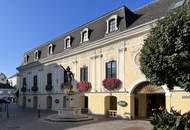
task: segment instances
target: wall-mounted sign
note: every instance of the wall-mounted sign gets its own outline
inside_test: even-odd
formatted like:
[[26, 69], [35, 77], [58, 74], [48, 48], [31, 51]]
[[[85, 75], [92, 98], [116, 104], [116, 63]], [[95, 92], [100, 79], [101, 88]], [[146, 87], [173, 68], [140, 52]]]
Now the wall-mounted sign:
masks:
[[121, 100], [117, 102], [118, 105], [122, 107], [125, 107], [129, 104], [125, 101]]
[[55, 103], [59, 104], [57, 103], [59, 103], [59, 99], [55, 99]]
[[190, 96], [182, 96], [182, 99], [190, 99]]

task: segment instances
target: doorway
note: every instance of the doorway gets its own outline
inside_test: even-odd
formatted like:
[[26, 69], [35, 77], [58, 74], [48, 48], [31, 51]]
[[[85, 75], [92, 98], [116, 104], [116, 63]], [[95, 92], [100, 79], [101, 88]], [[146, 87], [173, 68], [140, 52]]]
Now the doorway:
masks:
[[47, 96], [47, 109], [50, 110], [52, 109], [52, 97], [51, 96]]
[[39, 97], [35, 96], [33, 98], [33, 108], [36, 109], [37, 109], [38, 103], [38, 98]]

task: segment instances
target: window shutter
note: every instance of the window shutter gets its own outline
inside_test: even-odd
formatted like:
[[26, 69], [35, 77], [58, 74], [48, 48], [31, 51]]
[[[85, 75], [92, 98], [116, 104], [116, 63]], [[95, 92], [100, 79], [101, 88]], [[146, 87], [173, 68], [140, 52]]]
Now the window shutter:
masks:
[[82, 75], [83, 71], [83, 68], [80, 68], [80, 81], [83, 81], [83, 73]]

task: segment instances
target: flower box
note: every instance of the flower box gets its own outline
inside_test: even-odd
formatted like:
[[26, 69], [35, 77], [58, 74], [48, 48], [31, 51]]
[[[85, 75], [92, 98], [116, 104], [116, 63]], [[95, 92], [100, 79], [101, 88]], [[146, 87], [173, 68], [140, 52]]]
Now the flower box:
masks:
[[77, 90], [80, 92], [85, 92], [91, 89], [91, 83], [86, 81], [81, 81], [77, 83]]
[[27, 88], [26, 87], [22, 87], [21, 90], [22, 92], [26, 92]]
[[38, 87], [36, 86], [34, 86], [31, 88], [33, 92], [37, 92], [38, 91]]
[[46, 91], [51, 91], [53, 89], [52, 85], [48, 84], [46, 86]]
[[121, 85], [121, 81], [119, 79], [113, 78], [111, 79], [104, 79], [103, 81], [103, 85], [105, 89], [110, 90], [118, 89]]

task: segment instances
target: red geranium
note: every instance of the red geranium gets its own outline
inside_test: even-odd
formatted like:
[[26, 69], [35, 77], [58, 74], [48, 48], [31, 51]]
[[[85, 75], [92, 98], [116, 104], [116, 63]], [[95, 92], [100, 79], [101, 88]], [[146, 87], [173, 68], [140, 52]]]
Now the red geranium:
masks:
[[111, 90], [113, 90], [119, 88], [121, 84], [121, 81], [119, 79], [113, 78], [111, 79], [104, 79], [103, 81], [103, 85], [106, 89]]
[[77, 83], [77, 90], [80, 92], [84, 92], [88, 91], [91, 87], [91, 83], [90, 83], [86, 81], [81, 81]]

